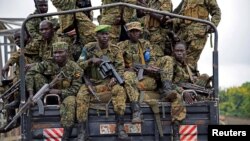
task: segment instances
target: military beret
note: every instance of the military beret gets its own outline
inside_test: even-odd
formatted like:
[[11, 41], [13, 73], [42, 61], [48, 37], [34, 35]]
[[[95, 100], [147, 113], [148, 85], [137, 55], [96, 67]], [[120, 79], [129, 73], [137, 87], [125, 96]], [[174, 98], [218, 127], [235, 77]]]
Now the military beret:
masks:
[[133, 29], [139, 30], [142, 31], [141, 23], [139, 22], [129, 22], [131, 23], [127, 23], [126, 26], [127, 30], [129, 31]]
[[53, 43], [52, 47], [53, 45], [53, 51], [62, 50], [67, 50], [68, 48], [68, 44], [65, 42], [55, 42], [57, 43]]
[[95, 28], [95, 32], [108, 32], [110, 30], [111, 26], [109, 25], [100, 25]]

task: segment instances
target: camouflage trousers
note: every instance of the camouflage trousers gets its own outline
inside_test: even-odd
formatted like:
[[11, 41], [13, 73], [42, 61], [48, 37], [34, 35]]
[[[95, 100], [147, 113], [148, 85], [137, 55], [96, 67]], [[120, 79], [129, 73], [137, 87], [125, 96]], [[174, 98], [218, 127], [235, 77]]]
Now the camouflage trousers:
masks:
[[151, 45], [152, 45], [153, 49], [154, 54], [155, 52], [156, 57], [160, 57], [164, 56], [165, 45], [166, 37], [166, 30], [161, 28], [158, 28], [154, 30], [149, 30], [148, 33], [149, 31], [148, 35], [144, 34], [145, 39], [149, 40]]
[[[171, 102], [171, 111], [172, 121], [182, 121], [186, 116], [186, 108], [183, 103], [182, 97], [178, 94], [176, 94], [175, 99], [169, 99], [161, 98], [160, 94], [159, 93], [156, 89], [157, 86], [156, 81], [154, 78], [147, 76], [146, 75], [142, 81], [135, 81], [131, 83], [128, 84], [128, 77], [132, 78], [136, 78], [136, 74], [133, 72], [125, 72], [125, 73], [124, 77], [125, 81], [125, 87], [127, 91], [128, 96], [130, 101], [139, 101], [139, 98], [143, 100], [140, 101], [143, 101], [150, 105], [151, 106], [152, 105], [151, 103], [155, 101], [159, 101], [162, 99], [166, 100], [167, 102]], [[129, 75], [127, 76], [125, 76], [125, 75]]]
[[[186, 117], [186, 107], [184, 106], [182, 98], [180, 94], [176, 94], [176, 98], [174, 99], [168, 100], [170, 99], [161, 98], [160, 94], [158, 93], [160, 92], [154, 91], [144, 91], [144, 99], [143, 101], [149, 105], [151, 106], [155, 106], [155, 105], [151, 103], [157, 103], [159, 101], [163, 101], [160, 99], [164, 99], [164, 101], [169, 102], [171, 102], [171, 118], [172, 122], [175, 121], [181, 121], [185, 119]], [[158, 107], [158, 104], [157, 105]]]
[[[100, 84], [100, 85], [93, 86], [93, 89], [96, 91], [97, 95], [101, 101], [101, 102], [98, 103], [108, 103], [110, 97], [114, 108], [115, 113], [119, 115], [124, 115], [125, 110], [126, 106], [126, 94], [125, 89], [121, 86], [117, 84], [112, 87], [111, 89], [104, 84]], [[76, 99], [77, 107], [76, 111], [77, 111], [76, 115], [78, 122], [83, 122], [87, 120], [88, 114], [88, 109], [90, 108], [90, 104], [92, 103], [96, 103], [97, 101], [95, 97], [91, 94], [90, 94], [88, 89], [86, 85], [82, 85], [77, 95], [77, 101]]]
[[[63, 99], [62, 98], [62, 102], [60, 106], [60, 111], [61, 123], [63, 127], [69, 127], [73, 125], [74, 125], [75, 120], [76, 108], [76, 97], [74, 96], [69, 96]], [[44, 84], [49, 83], [50, 79], [49, 81], [44, 75], [38, 74], [34, 76], [35, 81], [35, 85], [34, 88], [36, 93]]]
[[83, 40], [82, 44], [87, 44], [87, 43], [95, 41], [95, 34], [94, 30], [96, 26], [92, 22], [86, 15], [81, 12], [77, 12], [79, 13], [76, 13], [77, 26], [79, 31], [79, 33], [81, 37]]
[[206, 28], [202, 26], [194, 26], [191, 24], [186, 27], [182, 27], [184, 28], [180, 31], [180, 38], [186, 42], [187, 44], [188, 49], [187, 50], [187, 57], [188, 63], [192, 65], [194, 68], [196, 67], [201, 54], [203, 49], [204, 49], [207, 39]]

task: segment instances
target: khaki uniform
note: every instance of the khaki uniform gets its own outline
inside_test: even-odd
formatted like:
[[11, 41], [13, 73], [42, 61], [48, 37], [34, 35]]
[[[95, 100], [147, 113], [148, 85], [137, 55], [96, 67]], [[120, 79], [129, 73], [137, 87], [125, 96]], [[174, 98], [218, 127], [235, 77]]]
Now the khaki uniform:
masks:
[[[165, 43], [167, 40], [166, 41], [167, 33], [167, 29], [161, 27], [161, 25], [159, 21], [153, 17], [148, 14], [145, 17], [144, 25], [146, 30], [148, 31], [148, 35], [147, 35], [146, 39], [149, 40], [152, 46], [156, 53], [156, 57], [160, 57], [164, 56]], [[170, 0], [150, 0], [148, 4], [149, 8], [155, 9], [158, 10], [172, 12], [172, 6], [173, 8], [172, 1]]]
[[[112, 26], [109, 32], [110, 32], [110, 38], [111, 42], [115, 44], [119, 42], [119, 36], [121, 32], [121, 23], [115, 24], [116, 19], [121, 18], [122, 7], [113, 7], [109, 8], [106, 8], [101, 11], [102, 16], [100, 24], [105, 24], [110, 25]], [[135, 9], [124, 7], [123, 12], [123, 18], [125, 22], [125, 23], [130, 22], [131, 18], [133, 17], [135, 13]], [[102, 4], [105, 5], [105, 4], [109, 4], [117, 2], [123, 2], [132, 4], [136, 4], [136, 0], [102, 0]]]
[[[90, 42], [95, 41], [95, 39], [94, 35], [95, 35], [94, 31], [95, 27], [96, 27], [88, 17], [82, 12], [80, 12], [73, 14], [61, 15], [59, 16], [60, 30], [64, 33], [72, 30], [75, 28], [71, 28], [74, 26], [74, 22], [75, 20], [80, 36], [81, 40], [83, 44], [86, 44]], [[53, 4], [57, 9], [59, 11], [63, 11], [77, 9], [79, 8], [76, 5], [76, 0], [51, 0]]]
[[[179, 37], [185, 41], [187, 43], [188, 47], [187, 53], [189, 64], [190, 62], [192, 66], [196, 66], [207, 40], [207, 34], [208, 36], [207, 29], [207, 25], [190, 21], [186, 20], [177, 20], [177, 22], [176, 22], [180, 29], [178, 32]], [[181, 10], [176, 12], [181, 15], [188, 16], [205, 20], [209, 20], [209, 15], [211, 15], [211, 22], [213, 22], [217, 27], [221, 19], [221, 12], [216, 0], [184, 0], [184, 2], [179, 6]]]
[[26, 82], [27, 90], [32, 90], [36, 89], [36, 91], [42, 87], [45, 83], [47, 83], [51, 82], [54, 77], [62, 71], [65, 75], [53, 88], [57, 89], [61, 89], [62, 93], [61, 95], [62, 99], [62, 105], [61, 103], [60, 108], [61, 124], [65, 127], [69, 127], [74, 125], [75, 115], [76, 102], [75, 97], [80, 87], [82, 82], [81, 79], [82, 74], [82, 70], [75, 62], [68, 60], [64, 67], [60, 67], [56, 64], [51, 62], [52, 61], [44, 61], [40, 63], [38, 63], [27, 72], [26, 78]]
[[[85, 73], [90, 80], [93, 84], [93, 88], [101, 98], [100, 99], [107, 94], [112, 94], [112, 102], [114, 107], [114, 111], [119, 115], [123, 115], [125, 110], [126, 93], [123, 87], [118, 84], [117, 84], [112, 87], [111, 88], [107, 86], [110, 80], [109, 78], [103, 79], [99, 73], [98, 71], [98, 67], [93, 64], [89, 64], [85, 61], [79, 59], [78, 63], [85, 72]], [[99, 58], [103, 55], [107, 55], [113, 64], [119, 74], [123, 74], [124, 70], [124, 65], [122, 55], [118, 47], [110, 43], [107, 49], [101, 49], [98, 42], [92, 42], [86, 45], [85, 46], [87, 53], [86, 58], [87, 60], [93, 57], [95, 57]], [[82, 85], [78, 94], [77, 95], [77, 120], [80, 122], [85, 122], [87, 118], [89, 106], [91, 102], [95, 101], [95, 99], [89, 92], [86, 86], [87, 85]], [[104, 95], [100, 94], [102, 93], [106, 93]]]

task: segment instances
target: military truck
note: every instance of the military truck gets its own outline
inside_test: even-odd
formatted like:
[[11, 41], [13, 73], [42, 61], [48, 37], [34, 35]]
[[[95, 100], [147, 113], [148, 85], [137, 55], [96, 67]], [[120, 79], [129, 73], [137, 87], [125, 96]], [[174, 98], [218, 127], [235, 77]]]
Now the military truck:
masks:
[[[131, 4], [125, 3], [115, 3], [111, 4], [105, 5], [74, 10], [57, 12], [53, 13], [33, 15], [28, 17], [22, 24], [21, 48], [23, 51], [23, 42], [24, 26], [29, 19], [40, 17], [58, 15], [66, 14], [109, 7], [118, 6], [125, 6], [137, 9], [140, 9], [166, 15], [172, 17], [195, 21], [207, 24], [213, 27], [215, 31], [215, 35], [213, 57], [213, 77], [212, 82], [213, 92], [211, 95], [212, 99], [208, 101], [203, 101], [197, 102], [191, 105], [186, 104], [187, 110], [187, 117], [183, 122], [179, 129], [180, 137], [182, 141], [186, 140], [191, 141], [193, 140], [206, 141], [208, 133], [208, 125], [215, 124], [219, 124], [218, 85], [218, 33], [216, 28], [212, 22], [179, 15], [163, 11], [160, 11]], [[51, 140], [60, 140], [63, 134], [63, 129], [60, 124], [59, 108], [60, 102], [60, 97], [52, 94], [51, 95], [47, 95], [37, 104], [21, 115], [21, 122], [20, 126], [21, 130], [21, 140], [25, 141], [36, 140], [34, 141]], [[126, 107], [125, 118], [125, 129], [129, 136], [129, 141], [149, 141], [172, 140], [173, 128], [171, 124], [170, 103], [166, 102], [158, 102], [157, 105], [159, 108], [159, 113], [154, 113], [148, 104], [142, 102], [141, 104], [144, 118], [144, 122], [140, 124], [131, 124], [131, 116], [132, 114], [128, 103]], [[87, 132], [89, 140], [96, 141], [117, 141], [115, 113], [112, 106], [109, 101], [102, 103], [96, 103], [92, 105], [88, 115], [87, 128]], [[21, 50], [21, 60], [20, 75], [21, 81], [20, 85], [21, 99], [21, 106], [27, 103], [25, 95], [24, 57], [23, 53]], [[72, 141], [77, 135], [76, 125], [72, 132], [71, 137]]]

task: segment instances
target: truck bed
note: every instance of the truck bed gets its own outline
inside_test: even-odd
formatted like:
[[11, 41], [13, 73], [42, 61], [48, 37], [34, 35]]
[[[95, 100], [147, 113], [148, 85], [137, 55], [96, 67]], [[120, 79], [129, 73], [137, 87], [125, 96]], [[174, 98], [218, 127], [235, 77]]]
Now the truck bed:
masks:
[[[163, 103], [159, 103], [160, 110], [161, 124], [163, 131], [164, 136], [160, 137], [155, 119], [154, 114], [151, 109], [147, 104], [141, 104], [143, 115], [144, 121], [141, 125], [137, 125], [131, 124], [131, 115], [132, 115], [129, 104], [127, 104], [125, 115], [125, 122], [127, 131], [129, 136], [129, 141], [151, 141], [170, 140], [172, 132], [170, 110], [170, 103], [166, 102], [161, 102]], [[56, 133], [53, 138], [59, 138], [62, 134], [63, 130], [61, 128], [59, 114], [59, 106], [53, 105], [55, 106], [44, 106], [44, 115], [40, 115], [37, 106], [32, 108], [28, 119], [31, 121], [31, 125], [27, 125], [30, 127], [29, 138], [36, 141], [41, 141], [50, 138], [47, 136], [53, 137], [53, 135], [49, 135], [45, 132], [50, 131], [48, 132], [52, 134]], [[187, 116], [182, 125], [186, 125], [195, 128], [194, 132], [190, 133], [194, 136], [200, 141], [207, 141], [207, 129], [209, 124], [218, 124], [218, 113], [216, 113], [217, 105], [218, 103], [215, 101], [210, 101], [208, 102], [203, 102], [195, 103], [191, 105], [187, 105]], [[89, 135], [89, 139], [92, 141], [117, 141], [116, 134], [114, 128], [116, 122], [115, 119], [115, 114], [112, 106], [108, 106], [106, 111], [90, 109], [89, 114], [87, 125], [87, 131]], [[71, 139], [75, 138], [77, 135], [76, 125], [72, 132]]]

